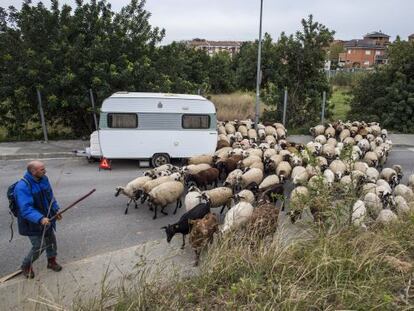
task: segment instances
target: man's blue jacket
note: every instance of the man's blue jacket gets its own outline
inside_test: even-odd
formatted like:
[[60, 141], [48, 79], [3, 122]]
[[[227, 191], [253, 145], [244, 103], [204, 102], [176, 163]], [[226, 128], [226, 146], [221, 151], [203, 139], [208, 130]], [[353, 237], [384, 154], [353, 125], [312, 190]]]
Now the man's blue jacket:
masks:
[[[14, 190], [14, 194], [18, 207], [18, 227], [20, 235], [29, 236], [37, 236], [42, 235], [43, 227], [40, 223], [40, 220], [44, 217], [51, 217], [55, 215], [59, 209], [59, 207], [54, 197], [51, 186], [47, 177], [43, 176], [40, 180], [36, 180], [27, 170], [24, 177], [30, 185], [30, 187], [24, 180], [20, 180], [17, 184]], [[47, 230], [53, 230], [55, 227], [55, 222], [54, 220]], [[48, 212], [50, 202], [52, 202], [49, 215]]]

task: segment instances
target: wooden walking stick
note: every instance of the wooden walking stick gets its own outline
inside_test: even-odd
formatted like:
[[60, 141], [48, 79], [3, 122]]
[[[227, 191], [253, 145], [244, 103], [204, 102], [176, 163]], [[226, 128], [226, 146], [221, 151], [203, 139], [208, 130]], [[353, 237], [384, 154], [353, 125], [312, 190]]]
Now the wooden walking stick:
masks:
[[[50, 218], [50, 221], [54, 220], [57, 217], [76, 205], [78, 203], [90, 196], [90, 195], [96, 191], [96, 189], [92, 189], [91, 191], [77, 200], [73, 203], [68, 206], [57, 213], [57, 214]], [[1, 284], [21, 274], [22, 272], [22, 270], [20, 269], [12, 273], [1, 278], [0, 279], [0, 284]]]

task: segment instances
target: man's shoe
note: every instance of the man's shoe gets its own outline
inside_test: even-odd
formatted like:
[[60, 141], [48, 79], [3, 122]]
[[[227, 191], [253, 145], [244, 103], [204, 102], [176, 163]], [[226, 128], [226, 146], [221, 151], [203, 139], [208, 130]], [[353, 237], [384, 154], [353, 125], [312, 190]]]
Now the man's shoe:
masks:
[[32, 266], [27, 266], [29, 267], [22, 267], [22, 272], [25, 277], [29, 279], [33, 279], [35, 276], [34, 272], [32, 268]]
[[62, 270], [62, 266], [57, 263], [56, 261], [56, 257], [50, 257], [52, 258], [48, 258], [48, 263], [47, 268], [52, 270], [56, 272], [58, 272]]

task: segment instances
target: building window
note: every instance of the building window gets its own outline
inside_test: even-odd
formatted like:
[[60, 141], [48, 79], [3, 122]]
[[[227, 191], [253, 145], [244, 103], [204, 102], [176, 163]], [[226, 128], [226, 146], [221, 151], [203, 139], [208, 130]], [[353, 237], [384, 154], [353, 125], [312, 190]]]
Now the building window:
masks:
[[381, 51], [377, 50], [376, 52], [375, 50], [375, 55], [381, 55]]
[[348, 54], [351, 54], [351, 50], [348, 50]]
[[365, 55], [371, 55], [371, 51], [370, 50], [366, 50], [365, 53]]
[[370, 62], [369, 61], [365, 61], [364, 64], [365, 66], [369, 66], [370, 64]]
[[210, 126], [210, 116], [208, 115], [183, 115], [182, 118], [182, 127], [185, 129], [208, 129]]
[[137, 128], [138, 126], [138, 118], [137, 114], [133, 113], [109, 113], [107, 117], [107, 124], [109, 128]]

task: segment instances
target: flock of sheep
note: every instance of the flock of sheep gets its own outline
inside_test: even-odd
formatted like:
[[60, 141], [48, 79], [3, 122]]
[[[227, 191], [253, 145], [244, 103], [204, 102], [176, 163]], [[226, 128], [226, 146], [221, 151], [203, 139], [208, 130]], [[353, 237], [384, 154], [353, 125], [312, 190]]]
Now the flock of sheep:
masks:
[[[184, 248], [186, 235], [189, 234], [189, 241], [196, 254], [196, 264], [201, 250], [213, 238], [213, 234], [219, 230], [223, 233], [257, 218], [266, 216], [259, 211], [271, 208], [276, 209], [276, 201], [282, 201], [282, 211], [285, 204], [285, 184], [290, 181], [295, 187], [290, 195], [289, 202], [291, 222], [295, 222], [301, 215], [306, 205], [306, 197], [310, 195], [312, 187], [338, 185], [353, 186], [359, 197], [351, 211], [351, 221], [356, 225], [364, 226], [369, 219], [387, 223], [414, 210], [414, 175], [409, 177], [408, 185], [399, 184], [403, 174], [401, 166], [395, 165], [391, 168], [383, 168], [392, 146], [386, 130], [381, 128], [377, 123], [353, 122], [337, 122], [333, 124], [319, 125], [310, 129], [314, 139], [305, 145], [286, 141], [287, 131], [281, 123], [259, 124], [255, 130], [251, 120], [238, 121], [218, 122], [218, 139], [216, 152], [212, 155], [202, 155], [190, 158], [187, 166], [179, 167], [168, 164], [149, 170], [123, 187], [116, 187], [116, 197], [121, 193], [129, 198], [125, 214], [132, 202], [137, 206], [146, 202], [154, 213], [153, 219], [157, 218], [158, 209], [166, 216], [165, 208], [171, 203], [175, 203], [174, 215], [182, 205], [181, 198], [186, 190], [184, 205], [186, 211], [176, 223], [164, 227], [168, 243], [176, 233], [182, 233]], [[226, 211], [223, 223], [219, 224], [218, 216], [211, 210], [216, 208], [220, 208], [220, 214]], [[317, 210], [311, 210], [315, 221], [321, 221]]]

